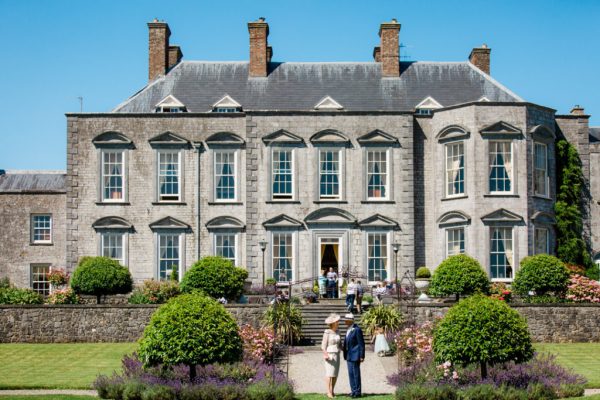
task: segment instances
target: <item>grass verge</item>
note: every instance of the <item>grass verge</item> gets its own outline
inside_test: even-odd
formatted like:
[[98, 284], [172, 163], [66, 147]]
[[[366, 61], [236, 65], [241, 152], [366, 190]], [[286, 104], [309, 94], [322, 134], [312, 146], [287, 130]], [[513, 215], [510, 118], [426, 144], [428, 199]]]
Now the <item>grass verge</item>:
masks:
[[600, 343], [539, 343], [534, 346], [540, 352], [554, 354], [558, 363], [564, 367], [568, 368], [579, 374], [584, 375], [588, 380], [587, 388], [600, 388]]

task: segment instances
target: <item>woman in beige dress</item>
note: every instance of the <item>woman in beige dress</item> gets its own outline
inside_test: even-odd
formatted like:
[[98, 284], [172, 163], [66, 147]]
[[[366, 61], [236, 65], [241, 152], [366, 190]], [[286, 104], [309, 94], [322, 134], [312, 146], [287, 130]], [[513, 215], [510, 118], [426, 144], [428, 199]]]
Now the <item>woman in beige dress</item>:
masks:
[[328, 398], [334, 398], [334, 389], [339, 371], [341, 343], [340, 336], [337, 332], [339, 324], [340, 316], [336, 314], [331, 314], [324, 322], [330, 327], [324, 331], [322, 343], [321, 347], [323, 354], [325, 365], [325, 372]]

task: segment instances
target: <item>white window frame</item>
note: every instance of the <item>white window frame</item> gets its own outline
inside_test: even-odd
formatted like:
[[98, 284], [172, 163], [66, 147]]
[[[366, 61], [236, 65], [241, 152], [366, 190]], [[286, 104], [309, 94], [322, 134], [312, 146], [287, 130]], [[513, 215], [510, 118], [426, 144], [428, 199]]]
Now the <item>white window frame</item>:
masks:
[[213, 109], [213, 112], [218, 113], [233, 113], [238, 112], [238, 109], [234, 107], [217, 107]]
[[[548, 158], [548, 146], [546, 143], [538, 142], [534, 142], [533, 161], [534, 192], [534, 194], [540, 196], [545, 197], [549, 197], [549, 182], [548, 165], [549, 167]], [[543, 169], [537, 169], [537, 150], [538, 146], [542, 147], [544, 150], [545, 159], [544, 157], [545, 164]], [[537, 171], [543, 171], [544, 175], [544, 192], [539, 192], [537, 186]]]
[[[515, 230], [513, 226], [489, 226], [489, 249], [488, 253], [489, 267], [489, 274], [491, 281], [496, 282], [512, 282], [514, 278], [516, 273], [515, 260]], [[508, 229], [511, 231], [512, 263], [508, 263], [512, 268], [512, 273], [510, 278], [505, 277], [501, 278], [496, 278], [492, 277], [492, 264], [491, 260], [492, 256], [492, 249], [493, 233], [495, 229]]]
[[[445, 152], [444, 163], [445, 177], [444, 181], [445, 185], [445, 189], [444, 190], [447, 198], [458, 197], [465, 196], [466, 190], [466, 168], [465, 145], [465, 141], [453, 141], [455, 142], [446, 143], [444, 146], [444, 154]], [[463, 183], [462, 188], [462, 192], [450, 193], [451, 184], [453, 188], [455, 182], [454, 180], [450, 181], [448, 165], [449, 155], [449, 150], [459, 145], [462, 150], [462, 167], [458, 166], [458, 171], [462, 170]], [[453, 157], [455, 156], [453, 152]]]
[[[233, 237], [233, 252], [234, 256], [233, 260], [232, 260], [235, 266], [239, 265], [238, 251], [239, 247], [239, 233], [233, 232], [214, 232], [212, 236], [213, 236], [213, 255], [217, 256], [220, 255], [217, 250], [218, 246], [218, 237], [229, 236]], [[230, 258], [225, 257], [221, 255], [223, 257], [228, 259]]]
[[[514, 148], [512, 140], [489, 140], [488, 145], [488, 152], [487, 157], [488, 171], [487, 175], [488, 185], [488, 190], [490, 194], [511, 194], [515, 193], [515, 171], [514, 167], [515, 165]], [[511, 164], [511, 172], [509, 175], [510, 187], [510, 191], [491, 191], [491, 174], [492, 166], [490, 162], [490, 155], [493, 145], [498, 143], [508, 143], [510, 152]], [[504, 158], [504, 167], [506, 171], [506, 161]]]
[[[343, 173], [344, 169], [344, 163], [342, 149], [338, 148], [324, 148], [318, 150], [318, 160], [317, 158], [318, 166], [318, 192], [320, 200], [331, 201], [339, 201], [343, 199], [343, 182], [344, 177]], [[321, 169], [321, 154], [327, 152], [338, 153], [338, 174], [337, 172], [338, 180], [338, 195], [323, 195], [321, 192], [321, 176], [323, 175]]]
[[[126, 174], [126, 151], [122, 149], [102, 149], [100, 153], [100, 181], [101, 201], [107, 203], [121, 203], [125, 202], [126, 196], [127, 179]], [[108, 154], [120, 154], [121, 158], [121, 198], [115, 199], [111, 198], [107, 198], [105, 192], [106, 188], [105, 179], [105, 156]], [[118, 174], [113, 176], [119, 176]]]
[[[182, 194], [183, 190], [182, 185], [183, 180], [182, 177], [182, 158], [180, 150], [170, 150], [160, 149], [156, 151], [157, 155], [156, 157], [157, 167], [156, 171], [157, 187], [157, 196], [158, 202], [182, 202]], [[161, 155], [177, 155], [177, 181], [178, 191], [176, 194], [166, 195], [161, 194], [161, 178], [163, 175], [161, 175]], [[169, 175], [164, 175], [165, 177]], [[165, 197], [163, 200], [163, 196]]]
[[[158, 232], [156, 238], [157, 259], [156, 268], [156, 276], [158, 281], [167, 280], [171, 277], [167, 276], [163, 277], [161, 275], [161, 261], [163, 260], [161, 257], [161, 238], [165, 236], [172, 236], [177, 237], [178, 255], [180, 256], [177, 258], [178, 264], [178, 279], [181, 280], [182, 276], [184, 257], [183, 234], [179, 232]], [[169, 270], [166, 268], [165, 273]]]
[[[127, 233], [122, 231], [104, 230], [100, 232], [99, 231], [100, 239], [99, 255], [105, 257], [113, 259], [119, 262], [122, 266], [127, 266]], [[121, 243], [121, 258], [115, 258], [105, 255], [106, 242], [104, 242], [108, 239], [104, 236], [109, 236], [120, 237]], [[109, 247], [112, 243], [108, 243]]]
[[[390, 280], [392, 275], [392, 259], [391, 236], [391, 232], [385, 231], [375, 230], [377, 231], [367, 231], [365, 237], [365, 244], [366, 266], [367, 279], [369, 286], [385, 280]], [[369, 247], [369, 238], [373, 235], [380, 235], [385, 237], [386, 242], [385, 246], [386, 252], [386, 257], [376, 257], [376, 259], [383, 259], [387, 260], [385, 264], [386, 277], [380, 277], [380, 280], [370, 280], [370, 273], [369, 262], [370, 258]]]
[[[293, 282], [296, 278], [296, 256], [295, 251], [297, 243], [296, 240], [296, 234], [293, 232], [285, 230], [287, 231], [273, 231], [271, 234], [270, 254], [271, 258], [271, 270], [270, 276], [279, 282]], [[291, 280], [287, 281], [280, 281], [278, 277], [275, 276], [275, 258], [279, 259], [281, 257], [275, 255], [275, 238], [280, 235], [290, 235], [291, 241], [290, 254], [284, 258], [291, 260], [290, 264], [291, 274]]]
[[[33, 244], [53, 244], [53, 217], [51, 213], [35, 213], [30, 215], [30, 242]], [[36, 240], [36, 230], [49, 230], [49, 240]], [[42, 227], [36, 226], [36, 217], [47, 217], [49, 218], [48, 222], [50, 226], [44, 226]]]
[[[445, 228], [445, 236], [446, 240], [445, 241], [446, 247], [445, 252], [447, 257], [458, 254], [466, 254], [466, 234], [464, 226], [454, 226], [456, 227]], [[451, 240], [450, 236], [456, 234], [456, 231], [462, 231], [462, 249], [457, 253], [453, 253], [455, 252], [450, 253], [450, 244]], [[456, 242], [461, 243], [460, 237], [459, 240], [452, 240], [452, 242]], [[456, 239], [454, 236], [452, 239]]]
[[[50, 294], [50, 283], [47, 277], [44, 273], [34, 272], [34, 268], [42, 268], [47, 269], [46, 275], [49, 271], [50, 273], [51, 264], [47, 263], [32, 263], [29, 268], [30, 276], [30, 285], [31, 289], [37, 293], [41, 294], [45, 296]], [[46, 288], [39, 290], [39, 288], [36, 288], [36, 284], [39, 285], [46, 285]], [[35, 278], [40, 276], [41, 276], [45, 279], [40, 280]]]
[[[392, 178], [391, 175], [391, 170], [390, 166], [391, 162], [391, 153], [390, 149], [374, 148], [367, 148], [365, 157], [366, 157], [365, 163], [366, 185], [366, 197], [368, 201], [388, 201], [391, 197], [390, 190], [391, 186], [390, 183]], [[385, 155], [385, 171], [380, 173], [380, 175], [383, 174], [385, 178], [385, 185], [383, 185], [386, 196], [374, 197], [369, 196], [369, 179], [370, 175], [369, 170], [369, 153], [381, 153]]]
[[[295, 193], [295, 153], [294, 149], [290, 148], [280, 147], [273, 147], [271, 150], [271, 183], [270, 181], [271, 196], [273, 201], [289, 201], [294, 199], [296, 194]], [[290, 170], [291, 178], [291, 193], [283, 195], [281, 194], [275, 194], [274, 190], [275, 168], [275, 161], [276, 163], [275, 154], [277, 152], [289, 152], [290, 156], [291, 172]], [[279, 162], [279, 159], [276, 160]]]
[[[239, 197], [239, 183], [238, 164], [238, 160], [239, 154], [238, 150], [230, 149], [221, 149], [217, 150], [214, 150], [213, 165], [213, 189], [214, 201], [224, 203], [236, 202]], [[226, 153], [229, 154], [233, 154], [233, 168], [234, 190], [234, 198], [225, 198], [227, 199], [218, 198], [217, 194], [218, 182], [220, 175], [217, 171], [217, 159], [220, 157], [218, 156]]]
[[[548, 227], [542, 226], [534, 226], [534, 232], [533, 253], [536, 254], [550, 254], [550, 231]], [[538, 231], [545, 231], [546, 239], [545, 247], [545, 251], [540, 253], [538, 253], [537, 248], [537, 242], [539, 235]]]

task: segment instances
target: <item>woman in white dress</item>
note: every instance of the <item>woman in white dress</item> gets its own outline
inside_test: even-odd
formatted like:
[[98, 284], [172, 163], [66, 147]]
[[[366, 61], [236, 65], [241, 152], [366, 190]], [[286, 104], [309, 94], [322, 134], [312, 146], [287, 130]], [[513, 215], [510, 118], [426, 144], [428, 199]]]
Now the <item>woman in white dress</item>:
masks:
[[330, 327], [324, 331], [321, 347], [323, 354], [325, 365], [325, 373], [327, 389], [327, 394], [328, 398], [335, 398], [334, 390], [339, 371], [341, 343], [340, 336], [337, 332], [339, 324], [340, 316], [336, 314], [331, 314], [324, 322]]

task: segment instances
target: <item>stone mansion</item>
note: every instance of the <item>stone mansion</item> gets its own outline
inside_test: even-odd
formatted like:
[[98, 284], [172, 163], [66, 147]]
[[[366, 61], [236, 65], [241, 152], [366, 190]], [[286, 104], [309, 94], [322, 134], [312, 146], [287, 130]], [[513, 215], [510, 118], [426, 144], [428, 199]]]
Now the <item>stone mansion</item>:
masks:
[[108, 113], [67, 113], [67, 172], [0, 171], [0, 277], [7, 276], [16, 284], [47, 292], [45, 273], [52, 266], [73, 270], [82, 256], [101, 255], [115, 258], [130, 269], [136, 281], [168, 278], [176, 269], [180, 278], [194, 261], [206, 255], [221, 255], [248, 269], [251, 279], [260, 283], [265, 275], [281, 281], [313, 280], [326, 268], [358, 270], [371, 282], [393, 278], [424, 264], [434, 269], [446, 256], [466, 252], [480, 261], [492, 280], [511, 282], [523, 256], [555, 252], [554, 211], [556, 188], [555, 138], [564, 136], [578, 148], [591, 197], [585, 222], [586, 239], [598, 260], [600, 208], [600, 128], [588, 127], [589, 116], [577, 105], [569, 115], [557, 115], [553, 109], [525, 101], [490, 76], [490, 47], [473, 48], [466, 62], [403, 62], [399, 53], [400, 24], [394, 20], [379, 27], [380, 45], [374, 48], [372, 62], [309, 63], [272, 61], [268, 24], [263, 18], [248, 24], [250, 41], [248, 62], [183, 61], [180, 47], [170, 44], [170, 27], [162, 21], [149, 22], [149, 83]]

